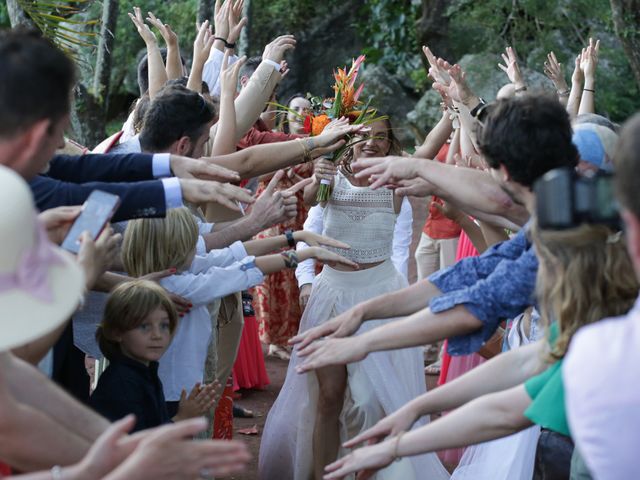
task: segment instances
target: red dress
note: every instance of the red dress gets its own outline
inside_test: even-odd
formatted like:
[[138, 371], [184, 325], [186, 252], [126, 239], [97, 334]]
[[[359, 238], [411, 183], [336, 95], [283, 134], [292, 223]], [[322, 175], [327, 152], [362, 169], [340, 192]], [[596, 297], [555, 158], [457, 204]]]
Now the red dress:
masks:
[[265, 365], [263, 353], [258, 331], [258, 325], [252, 305], [252, 296], [244, 291], [242, 297], [243, 303], [244, 321], [244, 325], [238, 353], [233, 369], [233, 390], [246, 389], [264, 389], [270, 382]]
[[[442, 358], [442, 365], [438, 385], [449, 382], [467, 372], [485, 361], [483, 357], [475, 353], [469, 355], [457, 356], [452, 356], [448, 354], [446, 350], [447, 345], [445, 341], [445, 351]], [[477, 256], [478, 252], [465, 232], [463, 231], [460, 236], [456, 257], [456, 261], [471, 256]], [[455, 448], [446, 450], [439, 452], [439, 456], [444, 463], [453, 464], [458, 464], [464, 452], [465, 448]]]
[[[289, 339], [297, 334], [301, 315], [299, 304], [299, 291], [294, 269], [286, 269], [279, 272], [266, 276], [264, 282], [253, 289], [254, 306], [259, 326], [260, 339], [263, 343], [281, 346], [286, 346]], [[303, 201], [302, 192], [298, 192], [297, 214], [296, 218], [288, 222], [274, 226], [258, 234], [255, 238], [265, 238], [283, 234], [287, 230], [301, 230], [306, 219], [308, 210]], [[313, 165], [310, 163], [297, 166], [292, 169], [297, 176], [304, 178], [311, 176], [313, 169]], [[285, 189], [297, 183], [297, 179], [291, 179], [287, 176], [279, 183], [279, 189]], [[266, 182], [261, 182], [258, 191], [258, 195], [266, 186]]]

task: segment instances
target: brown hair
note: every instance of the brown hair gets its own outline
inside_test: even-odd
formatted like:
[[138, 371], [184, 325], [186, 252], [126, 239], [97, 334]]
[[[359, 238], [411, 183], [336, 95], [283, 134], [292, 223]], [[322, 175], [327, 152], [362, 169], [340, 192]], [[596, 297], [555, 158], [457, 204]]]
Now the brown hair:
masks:
[[[385, 156], [402, 156], [402, 146], [395, 134], [389, 117], [385, 117], [372, 123], [383, 122], [387, 125], [387, 139], [389, 143], [389, 149]], [[354, 147], [350, 147], [343, 155], [339, 162], [346, 171], [350, 174], [350, 165], [353, 160], [354, 152]]]
[[604, 225], [585, 225], [573, 229], [560, 231], [542, 230], [536, 226], [532, 229], [532, 235], [540, 262], [537, 283], [537, 292], [542, 318], [549, 324], [554, 320], [558, 322], [559, 335], [548, 360], [555, 361], [564, 357], [572, 337], [580, 327], [605, 318], [624, 314], [631, 308], [638, 295], [639, 285], [628, 255], [624, 238]]
[[637, 217], [640, 218], [640, 196], [638, 193], [640, 189], [640, 112], [626, 122], [620, 134], [614, 157], [614, 162], [616, 173], [614, 178], [616, 186], [616, 192], [620, 203]]
[[172, 268], [182, 268], [195, 250], [198, 238], [198, 226], [190, 211], [185, 207], [168, 210], [165, 218], [150, 218], [133, 220], [128, 223], [125, 233], [122, 248], [122, 258], [125, 269], [130, 275], [138, 277]]
[[153, 282], [146, 280], [134, 280], [119, 285], [113, 290], [106, 303], [102, 321], [96, 332], [96, 339], [103, 354], [106, 358], [111, 359], [120, 354], [120, 343], [116, 340], [117, 336], [134, 329], [139, 326], [148, 315], [158, 308], [165, 310], [169, 317], [170, 332], [173, 334], [177, 326], [178, 316], [174, 305], [163, 288]]

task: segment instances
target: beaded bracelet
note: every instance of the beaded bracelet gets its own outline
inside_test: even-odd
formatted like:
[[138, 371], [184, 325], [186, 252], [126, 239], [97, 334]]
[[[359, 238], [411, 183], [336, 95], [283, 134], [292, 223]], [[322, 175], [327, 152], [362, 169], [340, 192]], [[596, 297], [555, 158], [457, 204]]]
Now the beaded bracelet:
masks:
[[299, 260], [296, 252], [292, 250], [287, 250], [289, 251], [282, 252], [281, 255], [284, 259], [284, 263], [286, 268], [295, 268], [299, 265]]

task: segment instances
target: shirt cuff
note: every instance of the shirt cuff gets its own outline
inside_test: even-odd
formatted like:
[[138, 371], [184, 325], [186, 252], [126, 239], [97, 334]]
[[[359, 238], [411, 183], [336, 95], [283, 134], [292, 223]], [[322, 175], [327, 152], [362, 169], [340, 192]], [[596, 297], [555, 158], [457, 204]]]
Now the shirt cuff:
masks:
[[429, 307], [433, 313], [440, 313], [455, 307], [461, 305], [468, 309], [470, 313], [482, 322], [482, 327], [476, 331], [466, 335], [449, 337], [447, 350], [449, 354], [454, 356], [461, 355], [466, 355], [477, 352], [482, 346], [487, 341], [491, 338], [497, 329], [501, 319], [488, 319], [482, 310], [472, 303], [465, 303], [467, 299], [465, 293], [466, 288], [433, 298], [430, 303]]
[[154, 178], [170, 177], [173, 176], [171, 171], [170, 164], [170, 153], [161, 153], [159, 154], [154, 154], [152, 158], [152, 173]]
[[237, 261], [241, 261], [245, 258], [249, 256], [243, 244], [244, 243], [240, 241], [236, 241], [228, 247], [231, 253], [236, 260]]
[[252, 286], [258, 285], [264, 281], [264, 275], [260, 269], [255, 265], [255, 256], [247, 256], [240, 261], [240, 269], [247, 273], [248, 277], [249, 285]]
[[206, 248], [206, 244], [204, 238], [200, 235], [199, 234], [196, 246], [196, 255], [199, 256], [206, 255], [207, 253]]
[[272, 60], [268, 59], [264, 59], [263, 62], [268, 64], [270, 65], [278, 72], [280, 71], [281, 65], [278, 63]]
[[166, 178], [161, 180], [163, 184], [165, 196], [165, 201], [166, 209], [168, 210], [181, 207], [183, 206], [182, 195], [180, 183], [179, 179], [175, 177], [170, 178]]
[[202, 235], [208, 234], [212, 232], [213, 230], [214, 223], [211, 223], [198, 221], [198, 226], [199, 234]]

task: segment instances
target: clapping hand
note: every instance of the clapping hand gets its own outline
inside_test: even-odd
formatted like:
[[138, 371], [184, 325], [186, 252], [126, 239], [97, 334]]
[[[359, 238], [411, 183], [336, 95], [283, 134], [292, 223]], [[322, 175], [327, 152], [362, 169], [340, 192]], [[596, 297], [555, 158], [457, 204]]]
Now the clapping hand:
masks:
[[199, 417], [203, 415], [215, 405], [217, 398], [217, 392], [220, 387], [218, 382], [202, 385], [197, 382], [187, 396], [186, 390], [182, 390], [177, 413], [173, 420], [176, 421]]

